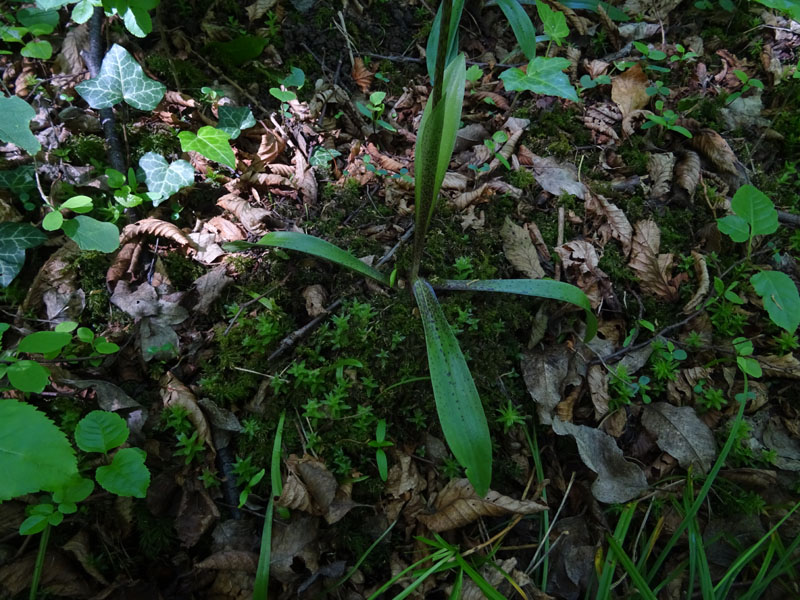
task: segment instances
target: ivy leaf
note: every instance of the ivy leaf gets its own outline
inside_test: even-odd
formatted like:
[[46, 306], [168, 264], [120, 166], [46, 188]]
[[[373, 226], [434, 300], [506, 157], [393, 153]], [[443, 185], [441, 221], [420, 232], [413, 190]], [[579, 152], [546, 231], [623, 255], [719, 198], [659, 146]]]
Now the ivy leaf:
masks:
[[75, 241], [81, 250], [95, 250], [107, 253], [114, 252], [119, 246], [119, 231], [113, 223], [99, 221], [91, 217], [80, 215], [73, 219], [65, 220], [62, 226], [64, 233]]
[[150, 474], [144, 463], [146, 455], [144, 451], [138, 448], [123, 448], [116, 453], [110, 465], [99, 467], [96, 471], [95, 476], [98, 483], [109, 492], [118, 496], [144, 498], [150, 482]]
[[33, 166], [29, 165], [23, 165], [14, 169], [6, 171], [0, 171], [0, 188], [8, 189], [15, 195], [24, 201], [28, 199], [30, 192], [36, 189], [34, 170]]
[[145, 173], [145, 177], [148, 189], [148, 195], [153, 202], [153, 206], [158, 206], [162, 200], [168, 198], [181, 189], [194, 184], [194, 169], [190, 163], [184, 160], [179, 160], [169, 163], [159, 154], [152, 152], [147, 152], [140, 160], [139, 165]]
[[790, 277], [784, 273], [777, 271], [762, 271], [753, 275], [750, 280], [756, 293], [763, 299], [763, 304], [773, 322], [793, 335], [800, 323], [800, 298], [797, 287]]
[[538, 14], [542, 20], [545, 34], [547, 35], [561, 47], [563, 39], [569, 35], [569, 29], [566, 22], [566, 17], [563, 12], [554, 10], [549, 6], [543, 2], [537, 2], [536, 5]]
[[25, 250], [42, 244], [47, 238], [41, 231], [27, 223], [16, 223], [6, 222], [0, 224], [0, 287], [7, 287], [21, 270], [25, 260]]
[[104, 453], [123, 444], [128, 439], [129, 431], [124, 419], [115, 413], [106, 411], [96, 410], [91, 412], [79, 422], [75, 430], [75, 441], [79, 448], [86, 452], [93, 452]]
[[236, 139], [242, 130], [255, 126], [256, 122], [251, 110], [247, 107], [240, 107], [223, 105], [218, 107], [219, 121], [218, 128], [228, 134], [231, 139]]
[[73, 449], [62, 431], [44, 414], [31, 405], [11, 399], [1, 399], [0, 404], [0, 462], [3, 466], [3, 475], [0, 479], [0, 502], [26, 494], [38, 492], [42, 490], [52, 491], [59, 487], [73, 475], [77, 473], [77, 463]]
[[0, 121], [0, 140], [14, 144], [30, 154], [35, 154], [41, 149], [41, 145], [31, 131], [29, 126], [36, 113], [30, 105], [17, 96], [8, 97], [0, 96], [0, 113], [3, 117]]
[[145, 111], [150, 111], [154, 109], [164, 96], [166, 88], [163, 84], [147, 77], [141, 67], [131, 55], [121, 46], [115, 43], [104, 57], [99, 76], [79, 84], [75, 89], [87, 102], [91, 107], [96, 109], [112, 107], [123, 100], [134, 108]]
[[530, 91], [534, 93], [561, 97], [575, 102], [579, 101], [576, 91], [570, 83], [567, 75], [562, 71], [570, 66], [570, 62], [566, 58], [556, 57], [536, 57], [529, 62], [526, 73], [518, 68], [511, 68], [501, 73], [500, 77], [504, 82], [505, 89], [511, 91]]
[[216, 128], [208, 126], [203, 126], [198, 130], [197, 134], [187, 131], [180, 132], [178, 136], [181, 142], [181, 147], [183, 151], [194, 151], [211, 160], [230, 167], [231, 169], [235, 169], [235, 156], [228, 141], [229, 137], [226, 132]]

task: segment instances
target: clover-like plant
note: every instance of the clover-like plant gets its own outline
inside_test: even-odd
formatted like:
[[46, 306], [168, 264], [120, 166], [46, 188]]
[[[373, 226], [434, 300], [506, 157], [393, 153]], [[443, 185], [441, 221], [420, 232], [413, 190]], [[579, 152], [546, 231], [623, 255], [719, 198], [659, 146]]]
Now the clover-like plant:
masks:
[[[442, 4], [442, 32], [438, 38], [433, 89], [424, 110], [418, 134], [415, 161], [415, 226], [411, 265], [408, 279], [422, 319], [426, 342], [429, 370], [440, 424], [446, 440], [457, 461], [465, 468], [467, 476], [478, 494], [482, 496], [489, 491], [492, 469], [492, 445], [484, 409], [462, 351], [437, 299], [434, 287], [419, 274], [426, 238], [438, 201], [439, 193], [453, 150], [461, 115], [466, 75], [465, 58], [463, 53], [446, 62], [448, 44], [454, 35], [453, 2], [444, 0]], [[509, 293], [561, 300], [585, 309], [587, 319], [586, 338], [592, 338], [596, 330], [596, 320], [586, 295], [573, 285], [550, 280], [519, 279], [515, 280], [443, 281], [438, 284], [439, 290], [476, 291]], [[256, 243], [236, 242], [224, 245], [229, 251], [255, 247], [277, 247], [304, 252], [330, 261], [392, 287], [397, 273], [388, 276], [362, 262], [347, 252], [327, 242], [309, 235], [292, 232], [274, 232], [266, 235]]]

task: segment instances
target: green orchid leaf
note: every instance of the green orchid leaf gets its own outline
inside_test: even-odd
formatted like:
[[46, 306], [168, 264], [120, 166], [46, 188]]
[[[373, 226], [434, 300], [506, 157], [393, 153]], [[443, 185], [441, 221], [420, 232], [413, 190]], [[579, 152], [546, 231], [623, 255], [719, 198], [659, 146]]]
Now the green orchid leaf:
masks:
[[[534, 26], [529, 17], [521, 5], [518, 0], [498, 0], [497, 3], [505, 15], [524, 54], [526, 59], [530, 60], [536, 56], [536, 35]], [[537, 3], [537, 8], [542, 4], [543, 3]]]
[[569, 35], [569, 29], [566, 22], [566, 15], [561, 11], [555, 10], [543, 2], [537, 2], [536, 6], [539, 16], [542, 20], [545, 34], [549, 36], [556, 44], [560, 46], [565, 38]]
[[228, 134], [231, 139], [236, 139], [240, 134], [241, 130], [247, 129], [256, 125], [256, 121], [251, 111], [248, 107], [241, 107], [225, 105], [218, 106], [218, 113], [219, 119], [218, 128]]
[[593, 311], [589, 300], [585, 293], [575, 286], [562, 282], [544, 279], [510, 279], [508, 280], [483, 280], [471, 281], [449, 280], [443, 282], [443, 286], [450, 290], [477, 291], [488, 292], [509, 293], [551, 299], [569, 303], [585, 310], [586, 328], [585, 340], [590, 341], [596, 333], [598, 323]]
[[61, 228], [66, 235], [75, 241], [81, 250], [95, 250], [106, 253], [114, 252], [119, 246], [119, 229], [112, 223], [99, 221], [91, 217], [80, 215], [73, 219], [65, 220]]
[[446, 319], [430, 284], [420, 278], [413, 283], [413, 290], [422, 318], [426, 341], [429, 369], [439, 420], [446, 440], [454, 456], [465, 469], [468, 479], [480, 497], [487, 495], [491, 481], [492, 465], [492, 448], [490, 435], [483, 407], [472, 377], [457, 340]]
[[138, 448], [123, 448], [116, 453], [110, 465], [99, 467], [96, 471], [95, 476], [98, 483], [107, 491], [118, 496], [144, 498], [150, 483], [150, 474], [145, 464], [146, 453]]
[[800, 298], [797, 287], [791, 278], [784, 273], [777, 271], [762, 271], [753, 275], [750, 280], [756, 293], [762, 298], [764, 306], [768, 313], [771, 320], [777, 325], [792, 334], [794, 333], [800, 324]]
[[0, 287], [7, 287], [21, 270], [25, 261], [25, 249], [33, 248], [45, 242], [47, 238], [43, 233], [29, 223], [19, 223], [5, 222], [0, 224]]
[[44, 414], [29, 404], [11, 399], [0, 399], [0, 462], [3, 466], [3, 475], [0, 479], [0, 502], [26, 494], [42, 491], [54, 491], [77, 473], [77, 463], [73, 449], [63, 432]]
[[239, 242], [232, 242], [223, 244], [223, 248], [229, 251], [237, 251], [250, 248], [261, 247], [277, 247], [301, 252], [327, 260], [345, 268], [375, 280], [384, 285], [389, 285], [388, 277], [375, 269], [369, 266], [351, 254], [326, 241], [313, 236], [297, 232], [271, 232], [262, 237], [257, 243]]
[[536, 57], [529, 62], [526, 73], [518, 68], [510, 68], [499, 75], [504, 83], [505, 89], [511, 91], [529, 91], [539, 94], [561, 97], [575, 102], [579, 101], [577, 94], [567, 75], [561, 71], [571, 66], [566, 58], [556, 57]]
[[75, 441], [79, 448], [86, 452], [106, 453], [110, 450], [123, 444], [128, 439], [129, 430], [124, 419], [115, 413], [106, 411], [96, 410], [86, 415], [78, 424], [75, 430]]
[[91, 107], [96, 109], [112, 107], [123, 100], [134, 108], [145, 111], [153, 111], [164, 96], [166, 88], [163, 84], [147, 77], [139, 64], [122, 46], [115, 43], [104, 57], [99, 76], [75, 86], [76, 91], [84, 98]]
[[31, 154], [36, 154], [42, 146], [30, 130], [30, 122], [36, 115], [36, 111], [24, 100], [16, 96], [8, 97], [0, 95], [0, 113], [3, 117], [0, 121], [0, 140], [11, 143]]
[[[426, 64], [431, 84], [433, 82], [436, 60], [438, 52], [441, 21], [444, 7], [440, 4], [431, 27], [431, 31], [426, 46]], [[457, 54], [458, 44], [458, 27], [461, 20], [465, 0], [453, 0], [452, 7], [445, 65], [449, 65], [455, 58]]]
[[48, 331], [40, 331], [25, 336], [19, 343], [16, 350], [21, 353], [34, 353], [43, 354], [60, 351], [72, 341], [72, 335], [66, 332]]
[[45, 367], [33, 360], [20, 360], [15, 362], [7, 367], [6, 374], [12, 386], [20, 391], [32, 393], [41, 393], [49, 383], [50, 379], [50, 371]]
[[217, 128], [206, 126], [202, 126], [196, 134], [186, 130], [178, 134], [181, 144], [182, 151], [195, 151], [209, 159], [229, 167], [235, 170], [236, 166], [236, 161], [235, 156], [229, 142], [229, 137], [227, 133]]
[[158, 206], [161, 201], [168, 198], [183, 188], [194, 184], [194, 169], [190, 163], [184, 160], [179, 160], [169, 163], [159, 154], [152, 152], [147, 152], [141, 158], [139, 164], [145, 174], [146, 183], [149, 191], [148, 195], [153, 202], [153, 206]]

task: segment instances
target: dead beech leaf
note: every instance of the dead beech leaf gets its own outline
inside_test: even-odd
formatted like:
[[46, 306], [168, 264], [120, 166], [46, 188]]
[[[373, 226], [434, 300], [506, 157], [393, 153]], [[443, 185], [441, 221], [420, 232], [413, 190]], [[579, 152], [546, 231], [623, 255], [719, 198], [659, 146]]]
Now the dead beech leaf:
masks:
[[645, 406], [642, 416], [642, 423], [656, 438], [656, 442], [660, 449], [677, 459], [680, 465], [685, 468], [692, 466], [706, 474], [710, 469], [716, 456], [716, 446], [713, 434], [709, 427], [698, 418], [693, 408], [688, 406], [677, 407], [665, 402], [656, 402]]
[[351, 75], [357, 86], [358, 86], [362, 93], [367, 94], [374, 79], [374, 73], [367, 68], [362, 57], [356, 57], [351, 71]]
[[591, 488], [593, 496], [599, 501], [606, 503], [623, 503], [635, 498], [647, 489], [648, 485], [644, 472], [635, 464], [625, 460], [622, 452], [612, 437], [606, 433], [590, 427], [564, 422], [556, 418], [552, 421], [553, 431], [559, 435], [568, 435], [574, 438], [583, 463], [598, 475]]
[[[461, 194], [452, 199], [449, 203], [458, 210], [462, 210], [473, 205], [483, 203], [489, 202], [492, 194], [492, 191], [485, 182], [474, 190], [467, 192]], [[490, 192], [487, 194], [487, 190]]]
[[516, 269], [532, 279], [538, 279], [544, 277], [544, 271], [540, 264], [537, 251], [526, 228], [517, 226], [507, 216], [500, 233], [503, 243], [504, 254], [509, 261]]
[[561, 400], [564, 384], [569, 368], [571, 353], [563, 344], [524, 354], [521, 363], [522, 374], [528, 391], [536, 405], [540, 421], [544, 424], [551, 424], [553, 412]]
[[292, 161], [295, 166], [295, 179], [296, 187], [301, 194], [305, 203], [312, 204], [316, 202], [318, 193], [318, 188], [313, 168], [308, 163], [302, 153], [298, 151], [295, 154]]
[[551, 157], [540, 157], [532, 154], [532, 162], [534, 178], [545, 191], [556, 196], [566, 193], [584, 199], [587, 187], [577, 180], [578, 172], [574, 165], [567, 163], [562, 164]]
[[659, 254], [660, 242], [660, 231], [655, 221], [650, 219], [640, 221], [636, 224], [629, 267], [634, 271], [639, 278], [644, 291], [669, 301], [678, 301], [678, 290], [671, 280], [672, 254]]
[[497, 492], [490, 490], [484, 498], [479, 497], [467, 479], [456, 479], [449, 482], [439, 494], [434, 505], [436, 512], [430, 515], [418, 514], [416, 518], [432, 531], [439, 532], [450, 530], [469, 524], [481, 517], [495, 516], [502, 516], [510, 513], [524, 515], [537, 513], [547, 510], [546, 506], [531, 500], [519, 500], [504, 496]]
[[391, 497], [395, 498], [399, 498], [409, 493], [418, 493], [426, 488], [427, 485], [425, 480], [420, 474], [416, 464], [410, 455], [398, 451], [395, 456], [396, 460], [390, 467], [385, 488], [385, 492]]
[[703, 301], [709, 292], [710, 282], [706, 261], [703, 255], [693, 250], [692, 255], [694, 262], [695, 273], [699, 282], [696, 292], [687, 304], [683, 307], [683, 313], [688, 314], [694, 311]]
[[81, 289], [77, 280], [76, 271], [72, 266], [80, 251], [75, 243], [70, 240], [55, 251], [38, 271], [33, 281], [28, 288], [27, 294], [20, 309], [24, 314], [39, 314], [44, 303], [46, 318], [54, 324], [60, 322], [68, 320], [80, 321], [80, 315], [84, 308], [86, 293], [94, 291]]
[[676, 163], [674, 173], [676, 186], [673, 195], [673, 199], [678, 205], [686, 207], [691, 205], [695, 191], [699, 183], [700, 175], [700, 159], [698, 154], [692, 151], [685, 151], [680, 160]]
[[277, 4], [277, 0], [257, 0], [245, 8], [248, 18], [251, 23], [261, 18], [262, 17]]
[[150, 235], [165, 238], [182, 246], [195, 247], [190, 238], [174, 224], [155, 218], [146, 218], [127, 226], [123, 229], [120, 240], [120, 244], [123, 245], [137, 237], [145, 235]]
[[640, 63], [638, 63], [612, 79], [612, 99], [619, 107], [624, 119], [634, 111], [642, 109], [649, 103], [651, 97], [647, 95], [647, 88], [650, 84], [647, 76], [642, 69]]
[[767, 355], [759, 357], [759, 361], [765, 374], [769, 376], [794, 379], [800, 379], [800, 361], [791, 352], [782, 356], [774, 355]]
[[273, 163], [286, 147], [286, 143], [284, 139], [271, 130], [267, 129], [261, 136], [261, 139], [257, 153], [258, 158], [265, 164]]
[[667, 387], [667, 398], [675, 405], [685, 405], [690, 403], [696, 396], [695, 387], [700, 381], [708, 378], [710, 374], [711, 370], [706, 367], [698, 366], [679, 370], [675, 379], [668, 382]]
[[240, 550], [224, 550], [215, 553], [200, 562], [195, 564], [195, 568], [202, 569], [225, 570], [239, 570], [251, 573], [255, 573], [257, 569], [258, 559], [258, 554]]
[[675, 159], [673, 153], [659, 153], [657, 154], [651, 154], [648, 159], [648, 171], [651, 183], [650, 198], [659, 201], [664, 201], [667, 197], [670, 191], [673, 174], [673, 168], [675, 163]]
[[586, 194], [585, 209], [587, 214], [598, 217], [594, 230], [599, 234], [603, 245], [611, 238], [616, 239], [622, 246], [623, 254], [626, 258], [630, 254], [633, 232], [633, 228], [624, 212], [601, 195], [590, 192]]
[[211, 437], [211, 431], [205, 416], [201, 409], [193, 392], [173, 375], [171, 371], [167, 371], [159, 382], [161, 399], [165, 408], [170, 407], [182, 407], [188, 414], [188, 418], [197, 432], [198, 438], [210, 447], [212, 452], [216, 453]]
[[269, 230], [266, 223], [270, 218], [273, 213], [263, 208], [251, 205], [249, 201], [240, 197], [235, 193], [230, 193], [220, 197], [217, 201], [217, 205], [235, 215], [241, 224], [249, 233], [259, 236], [266, 234]]
[[220, 516], [219, 510], [207, 490], [200, 481], [195, 478], [188, 477], [183, 481], [181, 497], [174, 522], [175, 531], [184, 548], [192, 548]]
[[713, 165], [715, 170], [722, 176], [727, 184], [734, 190], [747, 181], [746, 171], [725, 139], [718, 133], [711, 129], [704, 128], [697, 132], [687, 142], [690, 147], [702, 155]]
[[599, 258], [593, 245], [585, 240], [574, 240], [553, 249], [561, 260], [562, 265], [569, 278], [587, 295], [593, 308], [597, 308], [604, 304], [613, 309], [619, 304], [615, 294], [609, 277], [599, 266]]
[[302, 293], [306, 304], [306, 310], [309, 316], [313, 318], [326, 313], [325, 306], [328, 296], [327, 292], [323, 286], [319, 284], [314, 284], [305, 288]]
[[93, 559], [88, 531], [86, 529], [82, 529], [62, 546], [63, 550], [70, 552], [78, 561], [86, 572], [99, 583], [105, 586], [109, 586], [109, 583], [96, 566], [96, 562]]
[[284, 526], [273, 529], [272, 548], [270, 566], [270, 576], [275, 578], [282, 583], [290, 583], [299, 579], [301, 575], [294, 566], [300, 564], [313, 573], [319, 569], [319, 547], [318, 536], [319, 518], [293, 513], [290, 522]]

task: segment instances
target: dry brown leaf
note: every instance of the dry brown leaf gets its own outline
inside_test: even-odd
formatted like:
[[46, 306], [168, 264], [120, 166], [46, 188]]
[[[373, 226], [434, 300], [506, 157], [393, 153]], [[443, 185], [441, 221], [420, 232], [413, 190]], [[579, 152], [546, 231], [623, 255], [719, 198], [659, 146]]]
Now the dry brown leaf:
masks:
[[463, 210], [468, 207], [474, 205], [489, 202], [493, 194], [491, 189], [484, 183], [474, 190], [463, 193], [450, 200], [449, 204], [458, 210]]
[[650, 84], [647, 76], [642, 69], [640, 63], [638, 63], [612, 79], [612, 99], [619, 107], [623, 117], [626, 117], [637, 110], [643, 109], [650, 102], [650, 97], [646, 91]]
[[455, 190], [463, 192], [466, 190], [468, 183], [467, 177], [459, 173], [451, 172], [446, 172], [442, 184], [442, 189], [451, 190]]
[[231, 193], [220, 197], [217, 201], [217, 205], [235, 215], [241, 224], [249, 233], [259, 236], [266, 234], [269, 230], [267, 223], [272, 215], [271, 212], [263, 208], [251, 205], [250, 202], [240, 197], [236, 193]]
[[613, 310], [619, 305], [610, 280], [608, 276], [599, 266], [599, 258], [593, 245], [585, 240], [574, 240], [553, 249], [560, 258], [564, 269], [569, 278], [587, 295], [593, 308], [598, 308], [604, 304]]
[[[518, 129], [511, 134], [498, 153], [501, 156], [507, 161], [509, 161], [520, 139], [525, 132], [525, 129]], [[499, 167], [500, 161], [496, 156], [490, 164], [490, 172]]]
[[655, 221], [649, 219], [640, 221], [636, 224], [629, 267], [634, 271], [639, 278], [645, 292], [658, 296], [668, 301], [677, 301], [679, 297], [677, 286], [672, 282], [671, 271], [673, 254], [659, 254], [660, 242], [660, 231]]
[[225, 570], [238, 570], [245, 571], [249, 573], [256, 573], [259, 557], [256, 553], [238, 550], [224, 550], [215, 553], [200, 562], [195, 564], [195, 568], [202, 569]]
[[668, 195], [670, 191], [673, 174], [673, 168], [675, 163], [675, 159], [673, 153], [659, 153], [657, 154], [650, 154], [648, 161], [648, 171], [651, 183], [650, 198], [659, 201], [664, 201]]
[[699, 366], [679, 370], [674, 380], [669, 381], [667, 385], [668, 399], [674, 404], [680, 406], [690, 403], [696, 396], [694, 388], [700, 381], [709, 378], [711, 371], [709, 368]]
[[460, 216], [462, 232], [471, 229], [477, 231], [482, 231], [485, 224], [485, 212], [481, 211], [476, 217], [474, 206], [469, 206], [464, 214]]
[[589, 389], [596, 416], [601, 418], [608, 413], [609, 409], [610, 395], [608, 389], [609, 374], [606, 368], [601, 365], [593, 365], [588, 368], [586, 383]]
[[224, 242], [238, 241], [246, 239], [246, 235], [242, 229], [230, 220], [218, 215], [210, 219], [206, 224], [216, 235], [219, 241]]
[[519, 500], [504, 496], [492, 490], [483, 498], [479, 497], [467, 479], [451, 480], [439, 494], [434, 505], [436, 512], [430, 515], [420, 514], [416, 517], [431, 530], [437, 532], [445, 531], [464, 526], [482, 517], [493, 516], [497, 517], [506, 515], [510, 513], [526, 515], [541, 512], [547, 510], [546, 506], [532, 500]]
[[324, 287], [319, 284], [315, 284], [306, 287], [301, 294], [305, 300], [306, 310], [309, 316], [313, 318], [326, 313], [325, 306], [327, 302], [328, 294]]
[[[472, 93], [467, 97], [473, 99], [477, 102], [482, 102], [489, 98], [492, 102], [501, 112], [509, 109], [509, 104], [505, 97], [497, 93], [483, 90], [476, 90], [473, 95]], [[466, 96], [464, 100], [468, 100]]]
[[518, 199], [522, 197], [522, 190], [506, 182], [499, 178], [495, 178], [487, 182], [488, 188], [497, 194], [507, 195], [515, 199]]
[[692, 151], [685, 151], [680, 160], [676, 163], [674, 173], [676, 186], [674, 190], [673, 199], [681, 206], [685, 207], [690, 206], [696, 189], [699, 183], [700, 175], [700, 158], [698, 154]]
[[137, 237], [145, 235], [150, 235], [165, 238], [182, 246], [194, 247], [193, 243], [188, 236], [175, 225], [171, 223], [155, 218], [146, 218], [127, 226], [123, 229], [120, 240], [120, 244], [123, 245]]
[[552, 421], [552, 415], [555, 408], [560, 401], [569, 369], [572, 356], [571, 352], [563, 345], [557, 345], [553, 348], [537, 349], [532, 352], [524, 354], [521, 363], [521, 368], [526, 387], [537, 408], [540, 422], [549, 425]]
[[282, 491], [280, 496], [276, 502], [276, 506], [288, 508], [297, 512], [297, 510], [313, 514], [317, 514], [310, 495], [298, 474], [290, 470], [282, 486]]
[[402, 452], [398, 451], [395, 455], [396, 462], [390, 467], [385, 488], [385, 492], [390, 496], [394, 498], [399, 498], [409, 493], [416, 494], [425, 489], [427, 485], [425, 481], [421, 476], [415, 462], [412, 457]]
[[358, 86], [362, 93], [367, 94], [374, 79], [374, 73], [367, 68], [362, 58], [360, 57], [356, 57], [352, 68], [351, 75], [357, 86]]
[[712, 163], [715, 169], [725, 180], [730, 187], [735, 189], [747, 181], [746, 171], [725, 139], [713, 129], [702, 129], [687, 141], [688, 145], [697, 152], [701, 154]]
[[509, 261], [516, 269], [532, 279], [538, 279], [544, 277], [544, 271], [540, 263], [537, 251], [526, 228], [517, 226], [507, 216], [500, 233], [503, 243], [504, 254]]
[[261, 136], [259, 147], [257, 151], [257, 155], [261, 161], [265, 164], [273, 163], [286, 147], [286, 143], [284, 139], [271, 130], [267, 129]]
[[533, 154], [533, 173], [536, 180], [543, 189], [554, 196], [559, 196], [565, 193], [575, 196], [582, 200], [585, 196], [586, 186], [577, 180], [578, 174], [577, 168], [573, 164], [567, 163], [562, 164], [552, 157], [540, 157]]
[[161, 398], [165, 408], [172, 407], [180, 407], [188, 413], [187, 417], [194, 427], [198, 435], [198, 439], [209, 446], [212, 452], [216, 453], [211, 436], [211, 431], [205, 416], [201, 409], [193, 392], [173, 375], [171, 371], [167, 371], [159, 381]]
[[759, 357], [758, 359], [764, 371], [765, 375], [769, 376], [794, 379], [800, 379], [800, 361], [793, 354], [789, 353], [781, 356], [775, 355], [768, 355]]
[[219, 510], [205, 487], [197, 478], [188, 477], [183, 481], [181, 497], [174, 522], [175, 532], [183, 547], [188, 548], [193, 547], [220, 516]]
[[304, 202], [308, 204], [312, 204], [316, 202], [318, 193], [318, 188], [313, 168], [308, 163], [300, 151], [296, 152], [292, 161], [295, 166], [295, 180], [298, 191], [301, 192]]
[[79, 287], [76, 270], [72, 267], [80, 253], [78, 246], [72, 240], [68, 242], [51, 255], [37, 273], [29, 288], [21, 307], [22, 314], [39, 314], [44, 303], [46, 318], [53, 324], [67, 320], [80, 321], [80, 315], [84, 308], [86, 291], [91, 292], [95, 290], [84, 290]]
[[88, 574], [99, 583], [105, 586], [109, 585], [107, 580], [98, 569], [92, 553], [91, 544], [87, 529], [82, 529], [62, 546], [62, 549], [72, 554], [78, 561], [86, 572]]
[[257, 0], [245, 8], [248, 18], [251, 23], [261, 18], [262, 17], [277, 4], [277, 0]]
[[59, 73], [73, 75], [79, 74], [86, 70], [81, 54], [81, 50], [88, 47], [88, 24], [84, 23], [75, 27], [70, 28], [67, 32], [62, 43], [61, 53], [55, 59], [60, 69], [53, 71]]
[[542, 256], [545, 260], [550, 261], [551, 257], [549, 249], [544, 239], [538, 226], [535, 222], [529, 222], [526, 226], [533, 242], [540, 256]]
[[628, 257], [631, 248], [633, 229], [624, 212], [614, 204], [608, 201], [605, 197], [588, 192], [586, 195], [585, 206], [587, 216], [593, 215], [599, 217], [594, 229], [599, 234], [604, 246], [610, 238], [618, 240], [622, 246], [624, 256]]
[[694, 262], [695, 272], [699, 283], [695, 293], [688, 303], [684, 306], [683, 310], [684, 314], [688, 314], [694, 311], [703, 301], [708, 293], [710, 285], [710, 280], [707, 265], [704, 256], [693, 250], [692, 255]]

